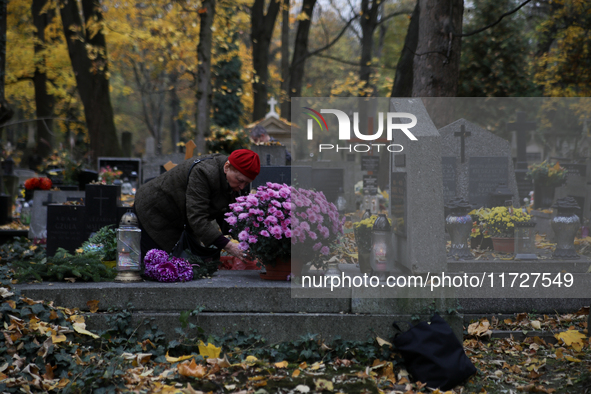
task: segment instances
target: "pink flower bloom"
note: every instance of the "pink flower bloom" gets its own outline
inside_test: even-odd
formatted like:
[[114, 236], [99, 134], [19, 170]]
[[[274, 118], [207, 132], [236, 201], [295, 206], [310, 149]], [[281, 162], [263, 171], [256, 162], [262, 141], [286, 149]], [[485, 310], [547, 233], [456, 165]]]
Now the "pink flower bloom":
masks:
[[237, 222], [237, 218], [235, 216], [231, 216], [225, 219], [225, 220], [229, 225], [234, 226]]
[[243, 220], [249, 217], [250, 216], [249, 213], [240, 213], [238, 217], [238, 220]]
[[323, 255], [328, 255], [330, 252], [329, 248], [327, 246], [323, 246], [320, 251]]
[[319, 242], [315, 244], [314, 243], [313, 249], [314, 251], [318, 251], [322, 246], [322, 244], [323, 243]]
[[309, 231], [310, 229], [310, 227], [308, 223], [306, 222], [302, 222], [300, 225], [300, 227], [304, 230]]
[[272, 236], [273, 235], [275, 238], [280, 239], [282, 234], [282, 230], [280, 226], [274, 226], [269, 229]]
[[264, 221], [264, 222], [267, 226], [271, 224], [275, 225], [276, 223], [277, 225], [278, 221], [276, 217], [274, 216], [268, 216]]
[[286, 238], [291, 238], [292, 234], [291, 230], [288, 228], [284, 230], [284, 234]]
[[316, 240], [317, 238], [317, 234], [315, 232], [309, 231], [308, 233], [309, 237], [313, 240]]
[[249, 235], [247, 231], [245, 230], [243, 230], [243, 231], [239, 233], [238, 238], [241, 241], [246, 241], [248, 239]]
[[270, 235], [268, 231], [267, 230], [263, 230], [260, 232], [260, 236], [261, 235], [265, 237], [270, 237]]
[[248, 243], [244, 242], [240, 242], [239, 244], [239, 248], [244, 251], [249, 249], [249, 247]]
[[249, 236], [248, 241], [250, 243], [256, 243], [258, 239], [257, 238], [256, 236], [251, 236], [253, 235]]

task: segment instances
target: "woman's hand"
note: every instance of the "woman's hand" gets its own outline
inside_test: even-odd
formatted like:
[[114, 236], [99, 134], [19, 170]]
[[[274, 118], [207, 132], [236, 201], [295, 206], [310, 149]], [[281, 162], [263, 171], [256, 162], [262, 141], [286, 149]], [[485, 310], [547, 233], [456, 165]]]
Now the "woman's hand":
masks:
[[238, 244], [231, 242], [229, 242], [224, 248], [229, 254], [235, 257], [242, 259], [247, 256], [247, 253], [243, 251], [239, 248]]

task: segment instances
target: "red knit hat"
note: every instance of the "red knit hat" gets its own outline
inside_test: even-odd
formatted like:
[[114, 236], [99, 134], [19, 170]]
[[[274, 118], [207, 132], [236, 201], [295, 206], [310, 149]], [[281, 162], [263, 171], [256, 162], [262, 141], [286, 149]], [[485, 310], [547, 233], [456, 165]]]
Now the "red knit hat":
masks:
[[231, 165], [235, 168], [241, 173], [248, 178], [254, 180], [260, 171], [260, 160], [258, 154], [250, 150], [246, 149], [240, 149], [231, 153], [228, 159]]

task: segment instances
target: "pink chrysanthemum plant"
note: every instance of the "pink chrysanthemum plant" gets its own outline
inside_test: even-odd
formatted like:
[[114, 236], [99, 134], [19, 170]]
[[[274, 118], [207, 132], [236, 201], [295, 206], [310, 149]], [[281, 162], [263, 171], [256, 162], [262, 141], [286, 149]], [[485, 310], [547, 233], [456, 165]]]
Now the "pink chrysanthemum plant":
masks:
[[323, 192], [296, 188], [292, 188], [292, 240], [291, 238], [293, 256], [306, 262], [312, 262], [316, 264], [321, 260], [326, 259], [331, 252], [331, 248], [337, 244], [339, 236], [343, 234], [343, 222], [345, 218], [340, 218], [337, 208], [333, 203], [328, 202]]
[[254, 194], [238, 197], [236, 203], [230, 204], [231, 212], [226, 213], [226, 222], [232, 227], [231, 232], [232, 236], [238, 239], [240, 248], [247, 251], [257, 259], [260, 264], [267, 265], [274, 265], [276, 258], [291, 258], [291, 212], [292, 208], [291, 197], [291, 189], [288, 185], [268, 182], [265, 186], [259, 186]]

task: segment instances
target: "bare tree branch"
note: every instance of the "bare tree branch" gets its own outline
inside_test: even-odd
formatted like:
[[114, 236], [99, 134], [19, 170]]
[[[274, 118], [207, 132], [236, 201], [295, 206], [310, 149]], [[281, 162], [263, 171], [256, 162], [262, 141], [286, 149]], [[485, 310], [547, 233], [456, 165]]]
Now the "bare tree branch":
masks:
[[353, 21], [360, 17], [358, 13], [357, 15], [353, 16], [346, 24], [338, 35], [329, 43], [323, 47], [320, 48], [308, 53], [307, 55], [300, 60], [297, 64], [293, 64], [292, 67], [293, 67], [310, 57], [315, 55], [328, 49], [336, 43], [342, 36], [349, 27]]
[[408, 15], [412, 14], [412, 10], [404, 10], [396, 12], [388, 15], [379, 21], [378, 22], [376, 26], [380, 26], [379, 25], [396, 16], [404, 15]]
[[453, 35], [457, 37], [466, 37], [471, 36], [477, 34], [494, 26], [501, 22], [501, 20], [505, 17], [510, 15], [516, 12], [531, 1], [532, 0], [527, 0], [514, 9], [503, 14], [502, 14], [498, 20], [482, 28], [476, 30], [469, 33], [456, 34], [454, 31]]

